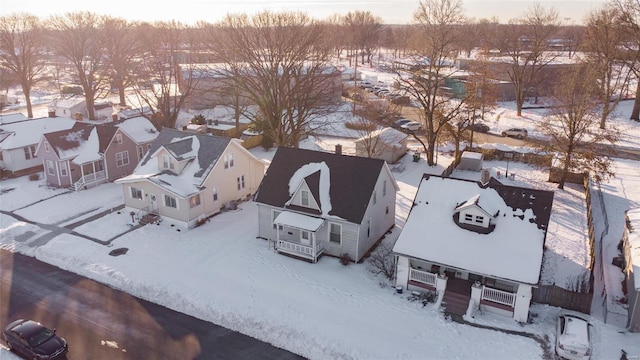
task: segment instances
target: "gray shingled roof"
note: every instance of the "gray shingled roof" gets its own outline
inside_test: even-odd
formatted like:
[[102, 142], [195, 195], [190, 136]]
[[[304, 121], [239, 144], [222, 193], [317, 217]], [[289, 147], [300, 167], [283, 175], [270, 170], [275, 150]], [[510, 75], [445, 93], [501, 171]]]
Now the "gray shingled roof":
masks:
[[[205, 178], [208, 172], [210, 172], [213, 166], [217, 162], [232, 139], [230, 138], [201, 134], [191, 133], [168, 128], [163, 128], [156, 139], [151, 145], [149, 152], [141, 162], [140, 166], [146, 164], [152, 155], [162, 146], [163, 146], [181, 161], [183, 155], [191, 151], [192, 147], [192, 137], [196, 137], [199, 141], [200, 145], [197, 157], [198, 158], [200, 170], [193, 176], [197, 178]], [[182, 139], [184, 140], [174, 141], [176, 139]]]
[[[357, 224], [361, 223], [370, 200], [377, 180], [385, 164], [383, 160], [337, 154], [303, 149], [280, 147], [274, 156], [254, 198], [256, 202], [284, 208], [290, 198], [289, 191], [289, 181], [295, 172], [306, 164], [325, 162], [330, 170], [330, 194], [332, 209], [328, 215], [337, 216]], [[314, 173], [305, 179], [317, 200], [319, 176]], [[313, 215], [319, 215], [319, 212], [312, 209], [295, 206], [287, 207]]]

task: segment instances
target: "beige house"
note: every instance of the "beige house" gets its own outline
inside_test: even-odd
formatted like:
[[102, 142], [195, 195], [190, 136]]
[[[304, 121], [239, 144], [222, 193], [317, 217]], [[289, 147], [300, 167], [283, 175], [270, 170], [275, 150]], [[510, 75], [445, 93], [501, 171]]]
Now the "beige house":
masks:
[[133, 174], [115, 181], [123, 185], [125, 204], [136, 219], [142, 222], [165, 220], [187, 228], [196, 226], [209, 217], [227, 209], [235, 209], [238, 202], [249, 199], [258, 187], [264, 175], [265, 165], [244, 148], [239, 140], [202, 134], [191, 133], [164, 128]]

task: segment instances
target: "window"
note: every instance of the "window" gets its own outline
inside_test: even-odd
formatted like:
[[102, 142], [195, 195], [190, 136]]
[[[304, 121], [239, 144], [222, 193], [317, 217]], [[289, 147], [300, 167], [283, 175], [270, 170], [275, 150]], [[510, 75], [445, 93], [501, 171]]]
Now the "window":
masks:
[[48, 143], [49, 142], [44, 142], [44, 148], [46, 152], [50, 152], [50, 147]]
[[166, 207], [174, 208], [177, 209], [177, 203], [176, 198], [172, 197], [168, 195], [164, 195], [164, 202]]
[[63, 177], [67, 177], [68, 175], [66, 164], [62, 164], [64, 165], [60, 167], [60, 175]]
[[128, 151], [124, 151], [122, 152], [116, 153], [116, 165], [117, 167], [121, 167], [129, 164], [129, 158]]
[[385, 197], [387, 192], [387, 181], [386, 178], [383, 182], [383, 192], [382, 196]]
[[376, 193], [378, 192], [374, 189], [372, 195], [372, 201], [373, 205], [375, 205], [377, 201], [376, 197], [377, 197]]
[[310, 235], [309, 231], [301, 230], [300, 235], [301, 233], [301, 240], [304, 242], [308, 243], [310, 240]]
[[55, 175], [55, 169], [54, 162], [51, 160], [46, 160], [47, 174], [50, 175]]
[[371, 219], [367, 219], [367, 237], [369, 238], [371, 234], [370, 232], [371, 230]]
[[482, 216], [475, 216], [475, 222], [478, 223], [482, 224], [484, 220], [484, 217]]
[[275, 230], [277, 226], [280, 230], [282, 230], [282, 226], [280, 225], [278, 226], [274, 223], [276, 218], [281, 214], [281, 211], [277, 211], [276, 210], [272, 211], [272, 219], [273, 227]]
[[241, 175], [241, 176], [237, 178], [237, 189], [240, 190], [244, 189], [245, 187], [245, 182], [244, 175]]
[[213, 200], [214, 202], [218, 201], [218, 192], [217, 188], [214, 187], [212, 190], [213, 196]]
[[3, 161], [3, 153], [4, 152], [0, 151], [0, 161]]
[[189, 198], [190, 208], [193, 208], [200, 205], [201, 203], [200, 199], [200, 195], [198, 194], [193, 196]]
[[122, 144], [123, 142], [122, 138], [122, 134], [116, 134], [116, 138], [115, 143], [118, 144]]
[[233, 153], [229, 153], [224, 156], [224, 168], [227, 169], [232, 168], [234, 165]]
[[138, 151], [138, 161], [140, 161], [144, 155], [144, 148], [143, 146], [139, 146], [137, 147]]
[[168, 155], [164, 155], [162, 156], [163, 164], [163, 169], [169, 169], [173, 170], [175, 165], [174, 164], [170, 156]]
[[131, 197], [131, 198], [135, 199], [142, 200], [143, 196], [142, 195], [142, 190], [132, 186], [130, 187]]
[[341, 232], [341, 228], [342, 228], [341, 224], [334, 223], [330, 223], [329, 230], [329, 238], [330, 242], [336, 243], [340, 244], [342, 235]]
[[309, 199], [309, 191], [305, 190], [301, 190], [301, 204], [302, 206], [306, 206], [308, 207], [310, 202]]
[[35, 152], [36, 148], [35, 145], [31, 145], [33, 146], [28, 146], [24, 148], [25, 158], [27, 160], [29, 160], [35, 157]]
[[473, 215], [469, 214], [465, 214], [464, 220], [467, 222], [472, 222], [473, 220]]
[[385, 214], [388, 214], [389, 212], [389, 206], [386, 206], [385, 210]]

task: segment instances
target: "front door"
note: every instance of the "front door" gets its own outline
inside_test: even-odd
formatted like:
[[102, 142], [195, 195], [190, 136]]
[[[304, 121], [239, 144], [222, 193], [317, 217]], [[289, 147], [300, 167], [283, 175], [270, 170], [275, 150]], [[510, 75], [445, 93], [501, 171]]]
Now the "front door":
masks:
[[311, 241], [310, 237], [311, 235], [309, 231], [301, 230], [301, 235], [300, 233], [301, 240], [301, 244], [306, 245], [311, 245]]
[[151, 193], [149, 194], [150, 202], [150, 211], [152, 211], [152, 212], [157, 210], [157, 199], [155, 194]]

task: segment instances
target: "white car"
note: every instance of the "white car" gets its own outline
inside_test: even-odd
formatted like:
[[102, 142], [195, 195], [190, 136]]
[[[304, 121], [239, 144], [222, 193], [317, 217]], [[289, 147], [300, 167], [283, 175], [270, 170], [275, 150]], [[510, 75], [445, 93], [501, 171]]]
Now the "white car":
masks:
[[578, 312], [566, 310], [562, 310], [558, 315], [556, 333], [556, 344], [555, 349], [557, 354], [562, 358], [572, 360], [584, 360], [590, 358], [591, 350], [591, 331], [592, 325], [587, 315]]
[[402, 125], [401, 128], [406, 130], [413, 131], [418, 131], [422, 129], [423, 127], [421, 123], [411, 121]]
[[502, 131], [501, 135], [504, 137], [508, 136], [510, 137], [514, 137], [520, 139], [526, 138], [528, 136], [528, 132], [526, 129], [520, 128], [511, 128], [506, 130]]

